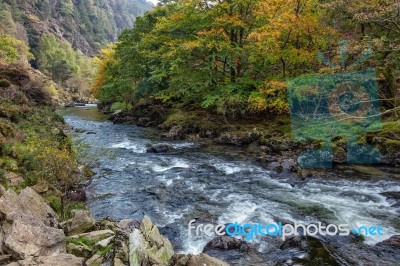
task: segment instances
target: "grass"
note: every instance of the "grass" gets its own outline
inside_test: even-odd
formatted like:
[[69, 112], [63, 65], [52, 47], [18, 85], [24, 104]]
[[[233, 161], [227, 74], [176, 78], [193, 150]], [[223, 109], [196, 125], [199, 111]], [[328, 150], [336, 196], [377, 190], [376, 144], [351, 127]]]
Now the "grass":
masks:
[[98, 251], [97, 250], [97, 255], [104, 256], [110, 252], [112, 250], [113, 246], [112, 245], [108, 245], [105, 247], [100, 247]]
[[[87, 207], [85, 203], [81, 202], [71, 201], [72, 202], [67, 202], [65, 208], [65, 219], [67, 220], [72, 218], [72, 211], [75, 210], [79, 209], [83, 210], [87, 210]], [[59, 195], [56, 195], [52, 193], [46, 197], [46, 199], [50, 206], [55, 210], [58, 215], [58, 217], [61, 217], [61, 199]]]
[[96, 242], [86, 238], [82, 236], [81, 236], [77, 238], [71, 237], [66, 237], [66, 242], [68, 243], [72, 243], [76, 245], [80, 245], [83, 244], [90, 248], [91, 249], [93, 249]]

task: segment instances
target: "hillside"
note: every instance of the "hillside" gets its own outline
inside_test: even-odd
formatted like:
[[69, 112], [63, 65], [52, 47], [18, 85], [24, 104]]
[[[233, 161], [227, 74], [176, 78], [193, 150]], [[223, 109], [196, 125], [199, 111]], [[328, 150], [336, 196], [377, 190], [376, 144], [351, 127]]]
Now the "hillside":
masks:
[[75, 49], [80, 51], [86, 55], [92, 55], [98, 52], [98, 49], [110, 42], [115, 41], [123, 29], [132, 27], [135, 18], [151, 8], [152, 4], [143, 0], [124, 0], [120, 1], [96, 0], [89, 1], [73, 0], [35, 0], [31, 1], [17, 0], [0, 0], [0, 32], [14, 36], [18, 39], [28, 41], [34, 52], [37, 48], [38, 41], [43, 34], [52, 34], [61, 40], [67, 40]]
[[32, 1], [16, 0], [0, 0], [0, 44], [0, 61], [8, 63], [15, 61], [29, 63], [34, 68], [39, 70], [64, 88], [67, 93], [75, 100], [90, 98], [89, 86], [96, 68], [92, 61], [93, 56], [99, 53], [100, 49], [117, 40], [117, 36], [125, 29], [132, 27], [136, 17], [142, 14], [153, 6], [144, 0], [127, 0], [117, 1], [95, 0], [89, 1], [73, 0], [36, 0]]

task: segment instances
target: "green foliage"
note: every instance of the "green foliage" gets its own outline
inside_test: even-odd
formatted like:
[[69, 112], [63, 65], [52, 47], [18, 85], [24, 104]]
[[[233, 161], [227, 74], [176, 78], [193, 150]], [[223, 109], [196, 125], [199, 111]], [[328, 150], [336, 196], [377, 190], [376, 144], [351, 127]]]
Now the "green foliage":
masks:
[[[173, 2], [157, 7], [138, 19], [133, 29], [126, 31], [121, 35], [108, 64], [104, 64], [105, 68], [99, 96], [100, 99], [122, 99], [134, 102], [142, 98], [157, 98], [174, 105], [213, 110], [225, 115], [233, 115], [267, 110], [283, 112], [287, 110], [284, 93], [263, 94], [265, 84], [272, 80], [281, 80], [289, 76], [314, 71], [317, 50], [326, 47], [327, 41], [321, 41], [331, 33], [322, 29], [321, 22], [322, 12], [315, 5], [315, 1], [303, 0], [304, 8], [300, 11], [295, 10], [297, 1], [281, 1], [273, 2], [262, 0], [253, 1], [243, 0], [202, 2], [194, 1]], [[292, 43], [292, 39], [286, 40], [293, 28], [299, 31], [293, 36], [293, 43], [297, 40], [297, 45], [287, 45]], [[261, 97], [266, 97], [263, 104], [254, 104], [254, 98], [261, 103]], [[315, 34], [320, 41], [308, 42]], [[274, 11], [279, 17], [269, 17]], [[299, 27], [306, 20], [306, 24]]]
[[72, 243], [78, 245], [83, 244], [92, 249], [96, 243], [95, 241], [88, 239], [83, 236], [81, 236], [77, 238], [75, 237], [67, 237], [66, 240], [67, 243]]
[[53, 35], [43, 35], [40, 39], [36, 50], [38, 65], [40, 70], [52, 77], [52, 79], [68, 87], [72, 93], [77, 93], [81, 96], [88, 96], [88, 87], [95, 70], [92, 59], [79, 53], [74, 50], [69, 42], [59, 40]]
[[190, 0], [168, 2], [151, 10], [137, 20], [133, 29], [127, 30], [120, 35], [119, 42], [104, 55], [95, 88], [96, 94], [101, 100], [110, 99], [135, 103], [142, 99], [160, 99], [169, 104], [178, 107], [202, 108], [226, 115], [232, 115], [262, 112], [288, 113], [285, 80], [307, 74], [329, 71], [317, 60], [318, 51], [329, 53], [334, 61], [340, 57], [340, 53], [336, 52], [340, 38], [353, 40], [347, 56], [350, 61], [360, 55], [369, 45], [377, 50], [372, 60], [364, 65], [377, 68], [383, 82], [381, 88], [386, 105], [398, 106], [400, 73], [398, 61], [399, 51], [398, 7], [394, 0], [374, 1], [368, 3], [358, 0], [349, 3], [345, 0], [326, 1], [312, 0], [257, 0], [205, 1]]
[[[61, 201], [59, 196], [53, 194], [46, 197], [46, 200], [53, 210], [57, 213], [59, 217], [62, 217], [62, 206]], [[87, 206], [84, 203], [80, 202], [67, 202], [65, 208], [65, 220], [71, 219], [72, 217], [72, 211], [78, 209], [87, 210]]]
[[28, 48], [27, 47], [23, 42], [19, 41], [8, 35], [0, 33], [0, 61], [5, 63], [9, 63], [17, 61], [22, 58], [31, 58], [31, 54], [28, 52]]
[[54, 186], [58, 192], [54, 195], [49, 197], [48, 200], [53, 208], [60, 214], [60, 217], [71, 217], [71, 209], [85, 208], [84, 204], [77, 202], [66, 202], [61, 199], [69, 189], [73, 188], [81, 180], [82, 174], [79, 170], [79, 166], [76, 152], [72, 147], [71, 141], [62, 131], [63, 119], [52, 111], [50, 107], [46, 107], [20, 106], [8, 100], [1, 100], [0, 109], [0, 154], [0, 168], [8, 172], [13, 172], [23, 177], [23, 182], [18, 185], [15, 189], [21, 189], [27, 186], [32, 186], [40, 182], [47, 183]]
[[130, 103], [124, 102], [117, 102], [113, 103], [110, 109], [111, 111], [122, 110], [128, 110], [132, 109], [132, 105]]
[[60, 41], [53, 35], [43, 35], [40, 39], [36, 50], [38, 63], [40, 69], [52, 77], [56, 81], [62, 82], [70, 78], [74, 75], [78, 74], [80, 70], [77, 63], [78, 59], [78, 56], [69, 43], [65, 41]]

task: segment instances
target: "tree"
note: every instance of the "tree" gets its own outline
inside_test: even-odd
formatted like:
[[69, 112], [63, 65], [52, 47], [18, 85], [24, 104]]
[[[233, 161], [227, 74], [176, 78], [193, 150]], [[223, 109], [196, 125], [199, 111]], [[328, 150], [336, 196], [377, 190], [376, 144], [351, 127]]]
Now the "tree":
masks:
[[66, 41], [60, 41], [53, 35], [43, 35], [40, 39], [36, 50], [39, 69], [50, 75], [55, 81], [62, 82], [70, 78], [74, 75], [78, 75], [80, 70], [77, 62], [78, 56], [70, 44]]
[[4, 62], [5, 63], [9, 63], [17, 61], [21, 59], [25, 59], [28, 60], [32, 58], [32, 55], [29, 53], [28, 48], [24, 43], [20, 41], [15, 39], [8, 35], [0, 33], [0, 61]]
[[354, 40], [356, 44], [351, 47], [354, 50], [348, 52], [357, 54], [357, 50], [372, 48], [372, 60], [369, 60], [369, 64], [377, 69], [380, 83], [380, 95], [383, 100], [383, 105], [390, 108], [396, 108], [399, 106], [400, 90], [400, 67], [397, 60], [400, 56], [400, 25], [399, 21], [400, 17], [398, 1], [394, 0], [373, 0], [369, 1], [353, 0], [334, 0], [323, 5], [325, 9], [329, 12], [326, 20], [345, 36]]

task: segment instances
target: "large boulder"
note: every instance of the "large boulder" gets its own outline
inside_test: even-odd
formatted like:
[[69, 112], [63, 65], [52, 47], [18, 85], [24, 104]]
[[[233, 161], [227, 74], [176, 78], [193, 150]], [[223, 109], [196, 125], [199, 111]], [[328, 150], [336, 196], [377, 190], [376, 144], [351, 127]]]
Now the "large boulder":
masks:
[[140, 229], [134, 229], [130, 236], [130, 243], [129, 247], [130, 251], [129, 255], [130, 261], [130, 266], [143, 265], [168, 265], [170, 260], [174, 254], [174, 251], [172, 245], [169, 240], [160, 234], [157, 226], [153, 225], [149, 217], [145, 216], [142, 222]]
[[78, 234], [83, 233], [91, 229], [95, 226], [96, 221], [95, 220], [90, 212], [91, 211], [83, 210], [73, 210], [72, 213], [72, 218], [66, 222], [66, 227], [68, 234]]
[[201, 266], [205, 265], [210, 266], [228, 266], [229, 264], [218, 259], [210, 256], [206, 254], [201, 253], [201, 254], [193, 256], [191, 256], [187, 264], [187, 266]]
[[174, 255], [170, 262], [169, 266], [205, 266], [203, 265], [212, 266], [229, 266], [229, 264], [218, 259], [203, 253], [196, 255], [190, 255], [178, 254]]
[[44, 200], [40, 195], [31, 188], [27, 187], [28, 188], [23, 189], [18, 196], [14, 191], [10, 189], [6, 191], [0, 199], [0, 213], [6, 216], [9, 216], [13, 213], [19, 213], [24, 214], [31, 215], [37, 218], [43, 222], [46, 226], [57, 227], [58, 225], [58, 220], [57, 215], [54, 211]]
[[84, 260], [71, 254], [61, 254], [59, 255], [52, 256], [30, 257], [28, 258], [14, 263], [15, 266], [34, 266], [38, 265], [43, 266], [80, 266], [84, 265]]
[[3, 224], [4, 238], [4, 244], [8, 251], [16, 258], [24, 259], [30, 256], [49, 256], [61, 254], [66, 252], [65, 236], [63, 230], [50, 227], [44, 224], [42, 220], [30, 215], [14, 213], [6, 218], [11, 220], [11, 224]]
[[377, 246], [384, 247], [388, 247], [394, 249], [392, 250], [398, 249], [396, 250], [400, 250], [400, 235], [393, 235], [395, 236], [391, 236], [390, 238], [376, 244]]
[[220, 236], [213, 239], [204, 247], [203, 252], [204, 253], [212, 257], [217, 258], [230, 264], [235, 265], [270, 265], [262, 256], [254, 246], [247, 242], [230, 236]]

